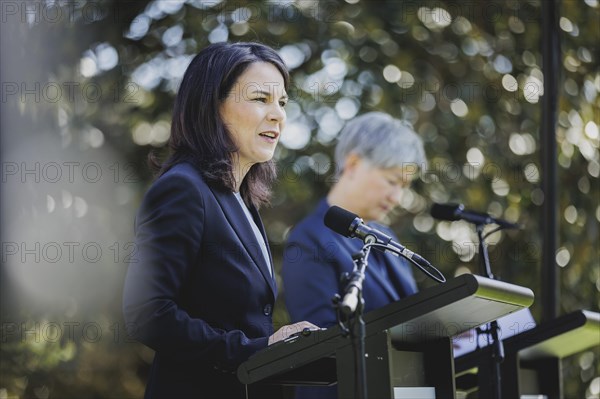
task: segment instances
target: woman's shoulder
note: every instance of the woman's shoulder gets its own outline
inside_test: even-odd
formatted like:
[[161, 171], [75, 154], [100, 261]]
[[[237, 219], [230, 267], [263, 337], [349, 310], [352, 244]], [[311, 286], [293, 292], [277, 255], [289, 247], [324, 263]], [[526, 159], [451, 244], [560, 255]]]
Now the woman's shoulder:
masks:
[[179, 178], [183, 179], [194, 180], [204, 183], [204, 180], [199, 170], [191, 164], [187, 162], [181, 162], [174, 165], [168, 170], [160, 176], [157, 180], [158, 181], [166, 179], [175, 179]]
[[188, 197], [194, 197], [199, 195], [204, 197], [206, 193], [211, 192], [199, 170], [189, 163], [182, 162], [175, 165], [154, 180], [145, 195], [146, 198], [152, 198], [157, 196], [161, 197], [167, 195], [172, 198], [177, 196]]
[[151, 186], [151, 190], [153, 187], [170, 186], [181, 186], [189, 189], [196, 188], [203, 191], [208, 190], [208, 186], [200, 171], [190, 163], [182, 162], [172, 166], [172, 167], [155, 179]]
[[211, 191], [204, 181], [199, 171], [191, 165], [186, 163], [181, 163], [175, 165], [158, 177], [150, 186], [143, 197], [140, 208], [140, 214], [144, 214], [148, 212], [153, 213], [157, 209], [177, 209], [183, 212], [191, 212], [191, 208], [198, 209], [204, 208], [206, 201], [210, 201], [211, 196]]
[[311, 239], [319, 243], [330, 242], [332, 238], [337, 238], [336, 235], [341, 237], [325, 226], [324, 221], [324, 216], [329, 207], [329, 205], [324, 198], [319, 200], [314, 209], [293, 227], [290, 233], [288, 241], [301, 241]]

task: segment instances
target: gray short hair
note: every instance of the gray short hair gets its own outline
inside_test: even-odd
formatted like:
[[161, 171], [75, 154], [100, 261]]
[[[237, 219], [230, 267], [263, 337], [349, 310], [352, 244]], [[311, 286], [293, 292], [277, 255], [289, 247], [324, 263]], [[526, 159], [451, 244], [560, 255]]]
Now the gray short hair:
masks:
[[408, 165], [420, 167], [422, 171], [426, 169], [427, 162], [422, 139], [414, 131], [412, 126], [409, 122], [400, 120], [381, 112], [370, 112], [355, 118], [348, 122], [340, 134], [335, 150], [335, 159], [337, 167], [336, 175], [339, 176], [343, 170], [346, 157], [351, 153], [355, 153], [374, 166], [382, 168], [402, 167]]

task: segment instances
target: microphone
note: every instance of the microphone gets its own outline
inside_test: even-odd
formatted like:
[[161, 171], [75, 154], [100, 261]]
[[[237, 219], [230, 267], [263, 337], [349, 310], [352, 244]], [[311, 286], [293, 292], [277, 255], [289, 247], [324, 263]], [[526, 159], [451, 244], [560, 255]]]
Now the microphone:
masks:
[[[331, 206], [324, 216], [324, 224], [333, 231], [346, 237], [353, 238], [360, 238], [366, 243], [377, 243], [388, 247], [392, 253], [399, 254], [414, 262], [419, 266], [425, 268], [433, 268], [433, 266], [425, 259], [396, 242], [388, 235], [380, 231], [365, 224], [363, 220], [355, 214], [337, 206]], [[374, 248], [382, 250], [380, 246]]]
[[464, 220], [470, 223], [479, 225], [492, 224], [496, 224], [502, 228], [517, 229], [522, 227], [518, 224], [512, 223], [501, 219], [497, 219], [486, 213], [483, 213], [466, 210], [463, 204], [442, 204], [434, 203], [430, 211], [431, 216], [437, 219], [451, 221]]

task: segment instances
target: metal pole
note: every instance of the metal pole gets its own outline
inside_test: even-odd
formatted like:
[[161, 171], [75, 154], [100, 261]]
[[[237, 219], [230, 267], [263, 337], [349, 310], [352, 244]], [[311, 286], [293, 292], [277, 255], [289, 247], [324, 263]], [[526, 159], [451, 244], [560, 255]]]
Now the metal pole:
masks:
[[[501, 364], [505, 359], [503, 343], [498, 334], [500, 329], [496, 320], [494, 320], [486, 326], [485, 332], [491, 339], [491, 344], [493, 347], [493, 355], [489, 361], [491, 365], [490, 370], [491, 373], [492, 399], [502, 399], [502, 381]], [[480, 274], [485, 277], [491, 279], [495, 278], [491, 270], [491, 266], [489, 258], [489, 254], [485, 243], [483, 234], [484, 224], [477, 224], [476, 229], [479, 241], [480, 261]]]
[[557, 153], [556, 132], [558, 105], [558, 92], [560, 57], [559, 25], [558, 20], [558, 0], [548, 0], [541, 2], [542, 18], [542, 38], [541, 42], [542, 60], [542, 67], [544, 79], [544, 93], [542, 97], [542, 116], [540, 133], [542, 174], [542, 190], [544, 194], [542, 221], [541, 225], [543, 238], [541, 273], [541, 289], [542, 321], [546, 321], [556, 318], [558, 314], [558, 304], [559, 290], [558, 271], [555, 259], [557, 244], [558, 228], [557, 173]]

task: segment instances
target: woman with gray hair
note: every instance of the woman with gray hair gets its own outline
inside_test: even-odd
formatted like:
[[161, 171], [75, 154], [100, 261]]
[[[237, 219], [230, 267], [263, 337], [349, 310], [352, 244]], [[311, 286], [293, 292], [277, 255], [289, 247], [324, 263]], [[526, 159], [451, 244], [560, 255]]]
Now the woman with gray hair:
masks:
[[359, 215], [366, 221], [380, 221], [399, 203], [401, 191], [418, 175], [419, 169], [425, 170], [427, 162], [421, 138], [413, 130], [411, 125], [407, 122], [396, 119], [387, 114], [379, 112], [371, 112], [358, 117], [349, 122], [341, 133], [335, 152], [337, 182], [332, 188], [328, 196], [331, 201], [330, 205], [337, 205]]
[[[426, 159], [422, 141], [409, 124], [380, 112], [371, 112], [358, 117], [347, 123], [340, 135], [335, 151], [335, 159], [337, 168], [336, 181], [325, 198], [320, 201], [315, 211], [303, 220], [292, 230], [284, 251], [283, 276], [285, 302], [292, 321], [306, 320], [322, 327], [329, 327], [336, 324], [336, 313], [331, 301], [332, 297], [343, 289], [340, 282], [341, 273], [353, 271], [352, 255], [360, 251], [362, 244], [359, 240], [352, 240], [335, 233], [323, 224], [324, 215], [331, 206], [336, 205], [358, 215], [366, 222], [399, 241], [389, 228], [378, 224], [399, 204], [403, 191], [419, 173], [419, 168], [426, 169]], [[365, 303], [365, 313], [417, 292], [417, 287], [411, 269], [404, 259], [373, 250], [370, 256], [362, 293]], [[311, 398], [337, 398], [336, 387], [303, 387], [297, 389], [297, 399]]]

